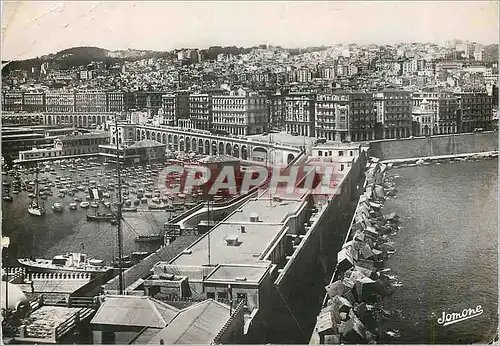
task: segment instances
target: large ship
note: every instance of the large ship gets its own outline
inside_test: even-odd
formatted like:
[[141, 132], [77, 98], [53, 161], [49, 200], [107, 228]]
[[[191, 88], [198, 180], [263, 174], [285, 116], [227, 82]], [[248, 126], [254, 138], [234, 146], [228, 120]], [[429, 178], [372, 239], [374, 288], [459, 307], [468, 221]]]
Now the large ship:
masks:
[[47, 259], [31, 258], [18, 259], [18, 262], [24, 267], [34, 272], [59, 272], [92, 273], [103, 273], [111, 269], [111, 268], [104, 265], [104, 260], [88, 259], [86, 254], [78, 253], [69, 253], [67, 254], [54, 256], [52, 260]]

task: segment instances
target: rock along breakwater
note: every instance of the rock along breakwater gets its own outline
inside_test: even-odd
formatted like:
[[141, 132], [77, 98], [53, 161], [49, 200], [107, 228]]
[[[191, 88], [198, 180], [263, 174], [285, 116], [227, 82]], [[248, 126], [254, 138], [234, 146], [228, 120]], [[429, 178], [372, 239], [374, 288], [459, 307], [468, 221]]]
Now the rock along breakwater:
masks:
[[[386, 174], [389, 166], [381, 162], [376, 158], [372, 158], [367, 163], [365, 174], [364, 191], [360, 198], [348, 232], [341, 250], [337, 255], [337, 264], [329, 284], [326, 288], [326, 293], [322, 308], [317, 318], [317, 322], [310, 340], [310, 344], [369, 343], [376, 344], [381, 332], [378, 327], [381, 319], [387, 313], [379, 307], [379, 303], [386, 297], [393, 293], [395, 288], [399, 285], [394, 276], [383, 274], [389, 270], [384, 268], [384, 262], [395, 250], [389, 236], [395, 234], [400, 228], [400, 220], [398, 215], [394, 213], [383, 214], [384, 201], [391, 196], [395, 196], [397, 191], [392, 177]], [[397, 331], [389, 331], [390, 334], [397, 335]]]

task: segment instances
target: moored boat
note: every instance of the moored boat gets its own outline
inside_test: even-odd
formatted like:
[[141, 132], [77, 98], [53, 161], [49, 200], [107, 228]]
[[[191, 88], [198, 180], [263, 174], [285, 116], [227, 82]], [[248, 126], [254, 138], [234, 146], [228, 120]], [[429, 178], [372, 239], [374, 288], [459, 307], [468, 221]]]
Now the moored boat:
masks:
[[141, 235], [137, 237], [136, 237], [135, 241], [138, 242], [161, 242], [163, 239], [164, 238], [160, 235]]
[[62, 212], [64, 210], [64, 206], [59, 202], [55, 202], [54, 204], [53, 202], [52, 209], [56, 212]]
[[87, 221], [98, 221], [96, 222], [103, 221], [111, 221], [115, 219], [115, 215], [111, 214], [99, 213], [97, 213], [93, 215], [87, 214], [86, 217]]
[[88, 208], [90, 204], [89, 202], [84, 201], [80, 203], [80, 207], [83, 208]]
[[69, 204], [69, 209], [72, 210], [76, 210], [78, 205], [76, 202], [73, 202]]
[[167, 208], [168, 204], [149, 204], [148, 207], [148, 209], [153, 210], [162, 210]]
[[71, 253], [64, 255], [57, 255], [51, 260], [47, 259], [31, 258], [18, 259], [18, 262], [24, 267], [35, 272], [72, 272], [95, 273], [103, 273], [109, 270], [111, 268], [105, 266], [103, 260], [96, 260], [88, 259], [86, 254], [76, 253]]

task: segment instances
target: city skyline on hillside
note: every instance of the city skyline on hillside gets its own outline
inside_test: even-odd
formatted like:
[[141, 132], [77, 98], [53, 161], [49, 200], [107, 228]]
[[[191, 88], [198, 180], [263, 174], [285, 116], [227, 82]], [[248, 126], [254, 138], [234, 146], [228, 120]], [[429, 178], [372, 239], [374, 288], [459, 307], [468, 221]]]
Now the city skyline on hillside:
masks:
[[458, 39], [486, 44], [498, 44], [498, 3], [494, 1], [448, 2], [401, 2], [396, 4], [392, 2], [254, 2], [158, 2], [154, 3], [116, 2], [7, 2], [2, 3], [2, 60], [22, 60], [54, 53], [73, 47], [84, 46], [100, 47], [111, 51], [133, 49], [140, 50], [169, 51], [185, 48], [205, 49], [211, 46], [227, 46], [250, 47], [264, 44], [293, 48], [351, 43], [364, 44], [392, 44], [408, 42], [425, 42], [442, 44], [446, 41]]

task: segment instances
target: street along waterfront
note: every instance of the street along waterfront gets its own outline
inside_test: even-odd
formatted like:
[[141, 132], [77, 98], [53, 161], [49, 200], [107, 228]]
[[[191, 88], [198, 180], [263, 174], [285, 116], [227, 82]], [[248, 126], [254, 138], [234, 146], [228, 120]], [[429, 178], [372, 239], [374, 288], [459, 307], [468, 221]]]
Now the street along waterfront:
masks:
[[[498, 223], [498, 159], [434, 164], [392, 169], [388, 174], [396, 176], [397, 197], [387, 200], [385, 208], [401, 215], [402, 229], [393, 238], [397, 251], [385, 264], [400, 283], [394, 294], [383, 302], [383, 308], [388, 314], [381, 330], [394, 330], [389, 334], [380, 335], [380, 343], [488, 343], [495, 337], [498, 321]], [[464, 309], [476, 309], [481, 306], [482, 314], [450, 324], [438, 323], [443, 314], [462, 313]]]

